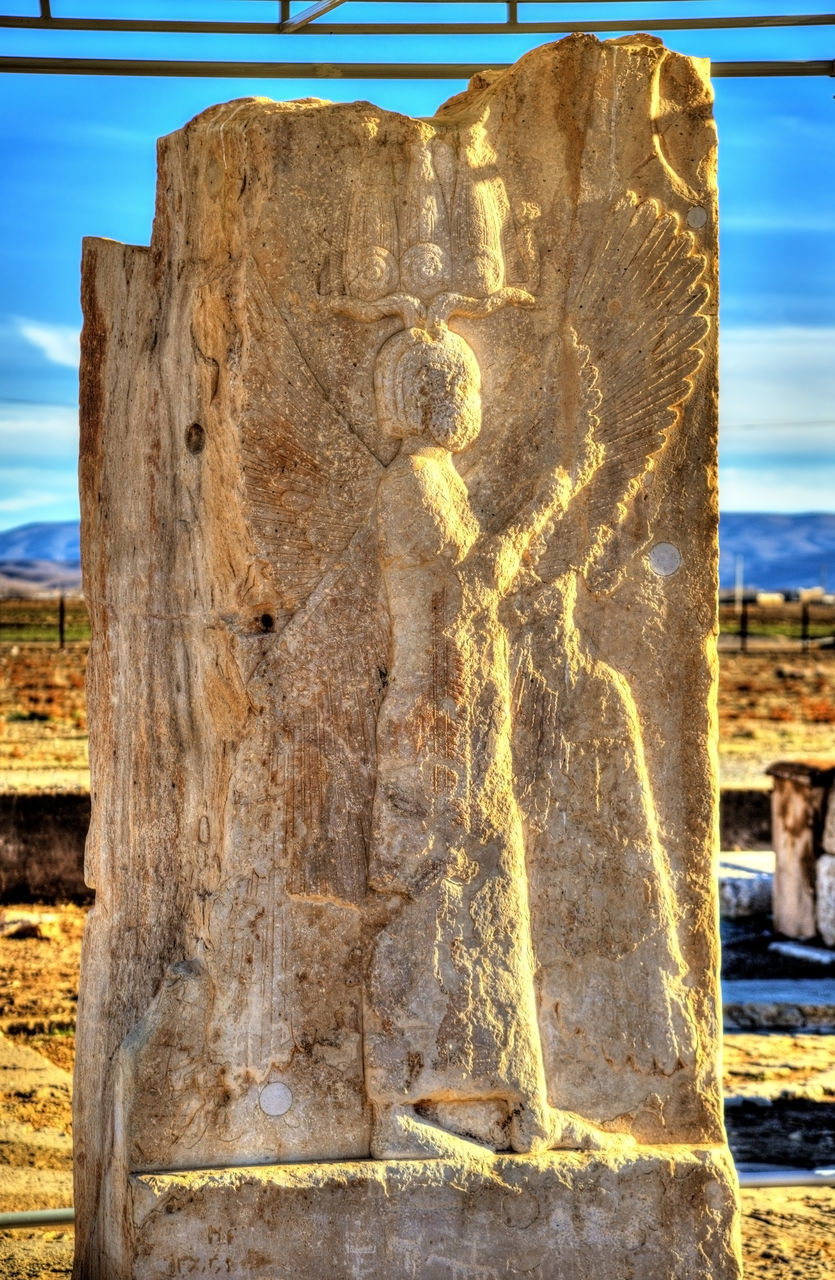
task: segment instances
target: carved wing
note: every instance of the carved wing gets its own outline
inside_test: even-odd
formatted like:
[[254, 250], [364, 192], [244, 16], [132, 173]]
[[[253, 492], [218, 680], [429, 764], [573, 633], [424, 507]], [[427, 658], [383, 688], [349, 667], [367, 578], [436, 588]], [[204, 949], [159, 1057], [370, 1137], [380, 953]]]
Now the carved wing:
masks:
[[353, 538], [373, 507], [382, 465], [331, 404], [311, 365], [306, 361], [254, 262], [248, 270], [246, 284], [246, 322], [241, 357], [248, 367], [246, 403], [242, 406], [241, 431], [248, 518], [267, 573], [278, 595], [277, 625], [285, 624], [308, 597]]
[[642, 202], [631, 192], [614, 209], [601, 236], [575, 274], [569, 289], [563, 350], [564, 373], [570, 376], [572, 362], [575, 404], [565, 403], [563, 412], [579, 412], [580, 468], [591, 472], [571, 512], [582, 527], [587, 570], [601, 559], [613, 527], [622, 520], [643, 478], [679, 416], [703, 356], [702, 343], [710, 324], [705, 312], [709, 292], [702, 278], [706, 260], [694, 250], [693, 235], [681, 229], [677, 215], [662, 212], [654, 199]]
[[268, 724], [278, 833], [291, 894], [359, 902], [366, 892], [366, 861], [376, 774], [375, 727], [388, 665], [388, 625], [382, 594], [373, 509], [382, 466], [331, 404], [254, 265], [248, 283], [244, 357], [251, 372], [241, 423], [247, 512], [266, 576], [276, 590], [276, 634], [249, 686]]
[[375, 530], [366, 524], [282, 633], [262, 680], [281, 675], [268, 692], [274, 726], [273, 781], [280, 799], [280, 826], [291, 894], [359, 903], [365, 896], [372, 807], [376, 782], [375, 724], [388, 677], [388, 621], [380, 587], [380, 575]]
[[650, 466], [678, 420], [703, 356], [701, 345], [710, 325], [705, 310], [709, 292], [702, 280], [706, 260], [694, 250], [693, 235], [681, 229], [676, 215], [662, 212], [654, 200], [642, 201], [630, 193], [614, 207], [603, 231], [577, 265], [568, 291], [560, 352], [560, 427], [566, 456], [570, 457], [574, 494], [561, 521], [547, 535], [535, 569], [543, 587], [533, 591], [530, 621], [517, 629], [512, 642], [515, 755], [520, 762], [517, 779], [518, 795], [530, 821], [550, 805], [548, 779], [539, 778], [539, 760], [559, 758], [566, 749], [562, 736], [573, 697], [558, 674], [562, 664], [553, 654], [551, 611], [559, 613], [561, 596], [549, 603], [549, 584], [568, 568], [584, 572], [596, 589], [612, 589], [624, 566], [617, 562], [615, 533]]

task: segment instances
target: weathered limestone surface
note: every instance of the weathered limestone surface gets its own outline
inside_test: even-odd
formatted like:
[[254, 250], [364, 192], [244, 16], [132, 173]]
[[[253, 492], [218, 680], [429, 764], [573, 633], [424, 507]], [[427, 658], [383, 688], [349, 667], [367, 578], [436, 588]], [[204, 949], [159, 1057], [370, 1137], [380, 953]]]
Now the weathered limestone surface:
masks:
[[817, 864], [832, 839], [832, 821], [830, 817], [835, 778], [835, 765], [831, 760], [779, 761], [766, 771], [774, 778], [772, 797], [772, 825], [775, 860], [773, 908], [775, 929], [789, 937], [809, 939], [829, 931], [829, 924], [822, 926], [818, 917], [830, 915], [831, 909], [826, 901], [826, 875], [822, 877], [824, 900], [819, 900]]
[[[150, 250], [95, 240], [85, 244], [82, 471], [85, 582], [93, 623], [90, 675], [93, 812], [86, 873], [98, 892], [83, 955], [76, 1095], [77, 1276], [93, 1279], [215, 1273], [213, 1230], [252, 1221], [229, 1266], [238, 1275], [381, 1275], [470, 1276], [517, 1273], [538, 1276], [739, 1276], [717, 1074], [714, 730], [716, 301], [715, 143], [707, 69], [645, 36], [606, 43], [575, 37], [531, 53], [507, 73], [486, 72], [426, 121], [369, 106], [248, 99], [212, 109], [161, 143], [157, 213]], [[543, 1226], [523, 1248], [498, 1205], [504, 1183], [541, 1204]], [[321, 1227], [276, 1238], [267, 1223], [294, 1221], [301, 1202]], [[412, 1261], [395, 1262], [395, 1230], [407, 1206]]]
[[500, 1156], [466, 1165], [439, 1160], [276, 1166], [135, 1176], [130, 1183], [137, 1229], [136, 1278], [155, 1280], [188, 1274], [249, 1276], [257, 1280], [296, 1275], [327, 1276], [329, 1280], [391, 1280], [392, 1276], [425, 1280], [503, 1280], [508, 1276], [595, 1280], [602, 1275], [635, 1280], [714, 1280], [716, 1259], [733, 1253], [735, 1175], [729, 1158], [712, 1149], [644, 1148], [640, 1155], [623, 1159], [562, 1152], [527, 1158]]
[[831, 854], [824, 854], [816, 862], [816, 894], [818, 930], [826, 946], [835, 947], [835, 857]]

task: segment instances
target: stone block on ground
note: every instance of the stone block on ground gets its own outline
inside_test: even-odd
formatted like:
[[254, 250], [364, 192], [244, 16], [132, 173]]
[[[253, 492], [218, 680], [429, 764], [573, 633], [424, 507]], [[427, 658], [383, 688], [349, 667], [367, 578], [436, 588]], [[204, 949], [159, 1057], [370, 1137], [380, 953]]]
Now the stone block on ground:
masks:
[[775, 929], [786, 936], [800, 939], [813, 938], [818, 931], [816, 899], [816, 862], [822, 851], [822, 840], [830, 793], [835, 777], [835, 765], [831, 760], [779, 761], [766, 770], [774, 779], [772, 798], [772, 829], [776, 861], [773, 904]]
[[825, 944], [830, 947], [835, 947], [835, 855], [827, 853], [818, 858], [816, 868], [816, 905], [818, 929]]
[[90, 900], [90, 892], [84, 882], [83, 869], [84, 845], [90, 819], [90, 796], [85, 794], [54, 793], [20, 794], [0, 795], [0, 901], [15, 902], [34, 899], [42, 901], [71, 900]]
[[774, 876], [774, 856], [772, 851], [740, 851], [719, 854], [719, 903], [721, 916], [725, 919], [744, 919], [752, 916], [771, 914]]
[[765, 783], [761, 786], [723, 786], [720, 793], [720, 848], [724, 850], [749, 850], [770, 849], [772, 845], [771, 806], [771, 794], [769, 786]]
[[733, 1200], [735, 1176], [730, 1160], [710, 1149], [647, 1149], [607, 1156], [560, 1153], [524, 1158], [511, 1156], [474, 1163], [444, 1160], [359, 1162], [352, 1164], [276, 1166], [133, 1176], [130, 1198], [136, 1227], [135, 1280], [166, 1280], [173, 1275], [244, 1275], [253, 1280], [321, 1280], [391, 1280], [392, 1276], [428, 1280], [503, 1280], [507, 1276], [527, 1276], [539, 1280], [598, 1280], [602, 1276], [648, 1280], [711, 1280], [731, 1269], [736, 1245]]
[[727, 1029], [803, 1029], [829, 1031], [835, 1030], [835, 979], [748, 979], [726, 980], [722, 982], [724, 1024]]

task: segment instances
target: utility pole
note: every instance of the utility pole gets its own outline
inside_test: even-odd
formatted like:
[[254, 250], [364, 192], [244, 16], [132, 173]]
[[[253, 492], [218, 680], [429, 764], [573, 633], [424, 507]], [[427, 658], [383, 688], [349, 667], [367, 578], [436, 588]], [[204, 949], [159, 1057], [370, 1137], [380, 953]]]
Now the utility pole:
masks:
[[742, 598], [740, 609], [739, 638], [739, 648], [741, 653], [746, 653], [748, 646], [748, 605], [746, 600]]

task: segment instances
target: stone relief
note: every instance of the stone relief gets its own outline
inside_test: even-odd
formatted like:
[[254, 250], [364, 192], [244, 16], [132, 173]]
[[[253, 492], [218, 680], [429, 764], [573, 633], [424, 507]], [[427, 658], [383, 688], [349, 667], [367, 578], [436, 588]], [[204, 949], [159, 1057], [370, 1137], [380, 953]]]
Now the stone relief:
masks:
[[[535, 235], [514, 220], [502, 178], [470, 149], [451, 165], [449, 146], [413, 143], [404, 196], [360, 173], [312, 307], [348, 319], [370, 345], [378, 323], [400, 322], [375, 351], [372, 372], [377, 425], [395, 453], [385, 466], [340, 423], [347, 444], [328, 458], [330, 490], [321, 494], [321, 463], [275, 433], [257, 385], [251, 397], [265, 426], [261, 452], [249, 456], [247, 480], [269, 525], [280, 522], [280, 579], [288, 609], [267, 619], [277, 644], [248, 677], [248, 694], [262, 714], [236, 752], [226, 829], [216, 834], [219, 864], [204, 887], [198, 962], [171, 974], [155, 1013], [164, 1037], [166, 1107], [177, 1150], [245, 1148], [254, 1124], [280, 1121], [288, 1152], [412, 1157], [454, 1153], [462, 1142], [521, 1152], [605, 1144], [608, 1115], [585, 1117], [560, 1103], [601, 1052], [624, 1095], [623, 1068], [635, 1075], [634, 1106], [655, 1074], [671, 1077], [694, 1052], [694, 1028], [675, 920], [670, 871], [657, 827], [636, 709], [625, 677], [590, 652], [574, 614], [579, 581], [610, 591], [621, 573], [615, 531], [687, 397], [707, 326], [701, 258], [675, 216], [627, 192], [613, 207], [589, 259], [574, 263], [558, 332], [559, 411], [537, 439], [539, 469], [487, 521], [474, 507], [461, 461], [478, 442], [482, 423], [482, 369], [472, 344], [450, 324], [488, 325], [497, 311], [538, 307]], [[300, 1047], [324, 1032], [299, 1033], [299, 994], [289, 958], [310, 929], [340, 932], [346, 982], [338, 1044], [323, 1052], [315, 1081], [298, 1061]], [[629, 906], [622, 922], [560, 910], [529, 885], [581, 851], [592, 878], [605, 874]], [[257, 267], [249, 270], [253, 346], [278, 345], [288, 326]], [[302, 410], [327, 420], [327, 404], [297, 348]], [[346, 549], [319, 567], [305, 544], [312, 526]], [[361, 469], [367, 480], [360, 502], [325, 505]], [[603, 771], [616, 780], [606, 799], [617, 834], [597, 828]], [[593, 994], [570, 968], [586, 962], [606, 973]], [[321, 1109], [347, 1092], [351, 1106]], [[137, 1162], [153, 1164], [152, 1152], [138, 1146]], [[503, 466], [487, 452], [480, 469]], [[198, 840], [212, 845], [204, 816]]]
[[638, 1257], [648, 1277], [738, 1275], [717, 1063], [714, 890], [709, 857], [716, 800], [710, 699], [715, 675], [715, 186], [708, 69], [644, 36], [605, 44], [581, 35], [532, 53], [507, 72], [485, 72], [427, 121], [360, 103], [240, 101], [211, 109], [161, 143], [157, 209], [150, 249], [94, 240], [85, 245], [82, 480], [85, 581], [95, 636], [89, 658], [93, 811], [85, 874], [97, 890], [82, 962], [75, 1118], [78, 1280], [187, 1269], [320, 1275], [323, 1240], [334, 1276], [538, 1270], [617, 1277]]
[[[476, 352], [450, 325], [457, 317], [485, 321], [502, 307], [535, 307], [536, 257], [515, 225], [501, 177], [466, 153], [442, 186], [434, 156], [449, 162], [448, 147], [421, 141], [413, 146], [405, 196], [398, 211], [390, 178], [379, 187], [364, 172], [349, 198], [343, 241], [332, 253], [322, 305], [367, 327], [394, 315], [402, 324], [377, 350], [373, 373], [378, 426], [400, 446], [389, 465], [376, 468], [376, 501], [353, 538], [381, 577], [385, 619], [377, 635], [358, 637], [357, 651], [380, 654], [358, 678], [328, 644], [321, 662], [355, 688], [379, 672], [382, 688], [356, 695], [351, 734], [367, 706], [377, 704], [376, 719], [361, 726], [364, 788], [334, 848], [329, 796], [305, 794], [292, 893], [370, 903], [371, 937], [362, 1014], [365, 1089], [373, 1110], [371, 1149], [376, 1157], [444, 1155], [460, 1138], [515, 1151], [596, 1145], [606, 1138], [600, 1128], [551, 1104], [540, 1006], [552, 972], [535, 959], [525, 836], [546, 828], [558, 788], [541, 774], [556, 753], [567, 773], [583, 779], [603, 734], [632, 808], [622, 832], [622, 867], [606, 867], [628, 898], [641, 897], [643, 939], [594, 937], [602, 965], [611, 956], [607, 1000], [638, 996], [652, 1057], [637, 1068], [671, 1074], [693, 1051], [694, 1032], [672, 909], [670, 875], [656, 825], [637, 716], [624, 677], [588, 652], [573, 616], [578, 576], [584, 573], [611, 589], [621, 566], [607, 562], [607, 542], [688, 394], [706, 328], [703, 262], [675, 217], [627, 192], [613, 209], [591, 260], [575, 267], [560, 325], [563, 417], [549, 424], [552, 444], [534, 481], [499, 520], [483, 526], [455, 460], [476, 442], [481, 428], [482, 377]], [[337, 700], [330, 689], [312, 734], [303, 717], [286, 805], [297, 815], [297, 790], [334, 771], [311, 760], [310, 741], [330, 732]], [[531, 277], [508, 285], [506, 244]], [[614, 341], [629, 377], [606, 378]], [[316, 585], [320, 613], [340, 571]], [[555, 991], [553, 1004], [571, 1018], [569, 992]], [[600, 1036], [611, 1020], [602, 1008], [591, 1012]], [[624, 1057], [615, 1029], [605, 1052]], [[538, 666], [530, 663], [533, 633], [540, 637]], [[565, 438], [580, 442], [573, 457], [565, 458]], [[577, 955], [589, 950], [589, 937], [575, 940]]]

